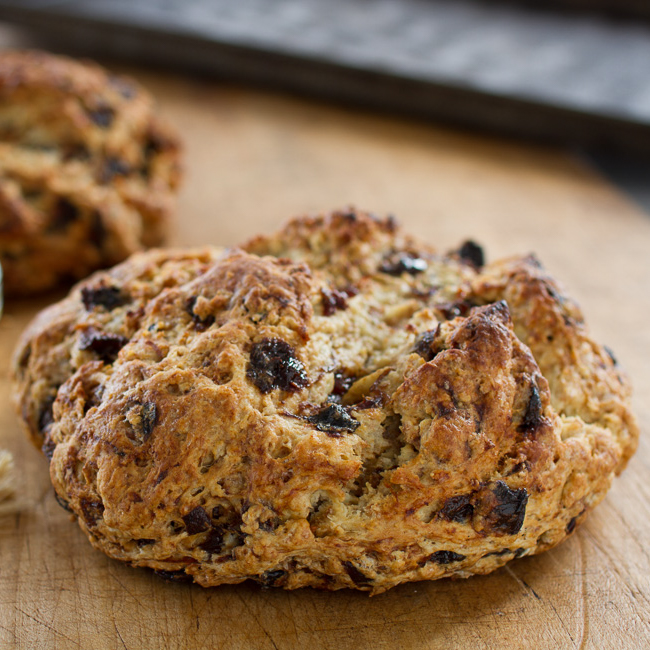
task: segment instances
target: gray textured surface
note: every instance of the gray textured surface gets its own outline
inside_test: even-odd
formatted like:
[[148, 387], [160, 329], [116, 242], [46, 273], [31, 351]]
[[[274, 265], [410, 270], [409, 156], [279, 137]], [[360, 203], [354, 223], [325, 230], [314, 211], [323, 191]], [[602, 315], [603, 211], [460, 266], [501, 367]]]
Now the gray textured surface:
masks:
[[[439, 80], [475, 87], [491, 93], [506, 94], [578, 108], [590, 108], [617, 115], [650, 121], [650, 26], [615, 23], [592, 16], [561, 16], [542, 11], [469, 1], [419, 0], [220, 0], [72, 0], [55, 2], [42, 0], [31, 5], [137, 24], [301, 56], [314, 57], [352, 66], [367, 67], [408, 77]], [[25, 6], [25, 0], [13, 3]]]
[[650, 25], [631, 21], [611, 21], [595, 15], [567, 15], [530, 7], [473, 0], [109, 0], [0, 0], [0, 16], [38, 27], [53, 39], [58, 31], [62, 39], [86, 49], [190, 67], [301, 91], [439, 118], [522, 134], [601, 144], [621, 143], [650, 151]]

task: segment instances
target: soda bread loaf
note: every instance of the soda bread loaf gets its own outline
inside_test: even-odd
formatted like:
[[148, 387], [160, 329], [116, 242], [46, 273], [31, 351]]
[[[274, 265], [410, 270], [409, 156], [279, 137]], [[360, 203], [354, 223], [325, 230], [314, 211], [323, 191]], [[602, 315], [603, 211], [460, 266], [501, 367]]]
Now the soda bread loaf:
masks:
[[133, 566], [151, 568], [172, 579], [194, 580], [205, 587], [251, 579], [277, 587], [354, 588], [378, 593], [404, 582], [489, 573], [514, 558], [546, 551], [568, 537], [598, 503], [636, 448], [638, 431], [629, 407], [630, 385], [610, 352], [589, 337], [580, 311], [534, 257], [514, 258], [484, 265], [482, 250], [470, 241], [446, 256], [403, 234], [394, 221], [350, 210], [295, 220], [274, 236], [255, 238], [238, 250], [148, 251], [78, 284], [67, 298], [39, 315], [22, 338], [14, 358], [15, 400], [27, 432], [50, 460], [50, 473], [59, 502], [73, 513], [94, 547]]
[[117, 263], [141, 248], [161, 244], [179, 180], [179, 145], [177, 137], [155, 114], [151, 96], [132, 80], [112, 75], [97, 65], [39, 52], [0, 52], [0, 260], [4, 269], [6, 294], [23, 295], [49, 289], [59, 283], [81, 279], [94, 270]]

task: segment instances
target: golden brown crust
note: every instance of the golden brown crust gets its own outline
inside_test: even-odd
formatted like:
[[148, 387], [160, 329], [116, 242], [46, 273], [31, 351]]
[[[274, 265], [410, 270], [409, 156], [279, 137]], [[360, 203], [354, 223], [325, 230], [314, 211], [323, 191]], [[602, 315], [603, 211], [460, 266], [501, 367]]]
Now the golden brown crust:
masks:
[[253, 239], [244, 250], [143, 254], [82, 284], [32, 325], [16, 351], [14, 367], [18, 410], [33, 439], [51, 456], [50, 474], [58, 496], [75, 514], [94, 546], [115, 558], [208, 586], [254, 579], [264, 584], [286, 587], [356, 588], [378, 593], [402, 582], [486, 573], [519, 556], [539, 552], [562, 541], [603, 497], [613, 477], [633, 452], [638, 432], [628, 404], [629, 385], [607, 353], [587, 337], [579, 311], [532, 259], [516, 259], [481, 267], [477, 258], [461, 250], [444, 257], [400, 235], [395, 224], [351, 211], [292, 222], [276, 236]]
[[130, 79], [114, 76], [98, 66], [40, 52], [4, 52], [0, 54], [0, 252], [7, 294], [23, 295], [50, 288], [62, 280], [79, 279], [95, 269], [115, 264], [142, 247], [161, 244], [179, 180], [179, 145], [176, 136], [154, 114], [151, 96]]
[[23, 333], [16, 349], [13, 361], [16, 405], [27, 432], [37, 446], [43, 445], [43, 437], [51, 423], [53, 402], [59, 388], [81, 365], [92, 358], [92, 354], [72, 349], [79, 328], [100, 330], [118, 337], [131, 337], [139, 327], [147, 302], [166, 288], [185, 283], [204, 273], [220, 254], [218, 249], [183, 251], [168, 249], [135, 254], [127, 261], [107, 271], [99, 271], [72, 289], [69, 298], [43, 310]]

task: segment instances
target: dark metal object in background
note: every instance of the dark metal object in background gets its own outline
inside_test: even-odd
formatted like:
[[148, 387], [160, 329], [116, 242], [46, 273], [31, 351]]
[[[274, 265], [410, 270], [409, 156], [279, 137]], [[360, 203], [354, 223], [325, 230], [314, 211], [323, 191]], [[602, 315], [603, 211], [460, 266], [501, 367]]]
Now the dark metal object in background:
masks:
[[540, 7], [583, 12], [601, 12], [613, 17], [620, 16], [635, 19], [650, 20], [650, 2], [647, 0], [509, 0], [514, 4]]
[[[139, 0], [0, 0], [0, 18], [33, 28], [48, 46], [78, 53], [107, 55], [192, 70], [410, 115], [538, 139], [650, 153], [650, 25], [619, 20], [612, 22], [592, 14], [566, 14], [528, 7], [533, 0], [520, 0], [521, 4], [469, 0]], [[584, 4], [584, 0], [553, 0], [563, 4]], [[593, 0], [599, 4], [617, 4], [612, 0]], [[636, 0], [621, 0], [624, 6], [632, 6]]]
[[582, 152], [581, 157], [598, 170], [622, 190], [650, 215], [650, 160], [618, 153], [606, 152]]

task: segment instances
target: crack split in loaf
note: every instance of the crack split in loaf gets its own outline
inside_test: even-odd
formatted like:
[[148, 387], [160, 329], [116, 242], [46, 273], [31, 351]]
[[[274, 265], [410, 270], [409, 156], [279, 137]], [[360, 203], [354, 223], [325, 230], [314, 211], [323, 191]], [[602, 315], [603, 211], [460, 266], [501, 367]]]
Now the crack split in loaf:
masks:
[[564, 540], [602, 498], [635, 449], [638, 432], [629, 408], [629, 384], [609, 352], [588, 338], [579, 309], [531, 256], [484, 265], [480, 248], [470, 242], [445, 256], [402, 234], [395, 222], [352, 210], [294, 220], [274, 236], [254, 238], [240, 249], [142, 252], [116, 268], [93, 276], [37, 318], [20, 341], [13, 363], [18, 412], [31, 438], [50, 459], [51, 476], [60, 503], [73, 512], [93, 545], [114, 558], [207, 586], [253, 579], [265, 585], [285, 587], [355, 588], [379, 593], [402, 582], [487, 573], [516, 557], [540, 552]]

